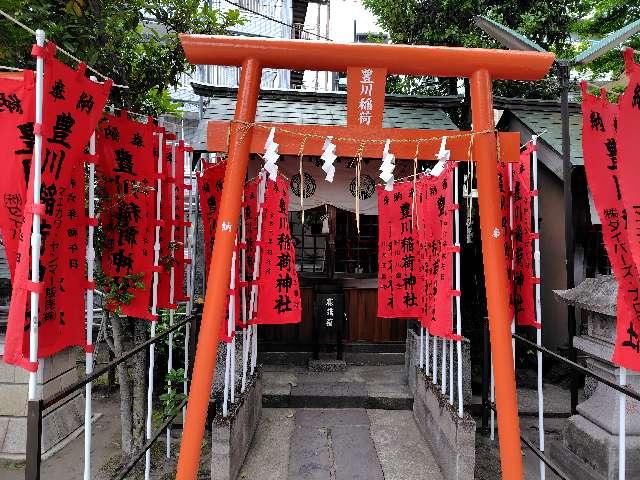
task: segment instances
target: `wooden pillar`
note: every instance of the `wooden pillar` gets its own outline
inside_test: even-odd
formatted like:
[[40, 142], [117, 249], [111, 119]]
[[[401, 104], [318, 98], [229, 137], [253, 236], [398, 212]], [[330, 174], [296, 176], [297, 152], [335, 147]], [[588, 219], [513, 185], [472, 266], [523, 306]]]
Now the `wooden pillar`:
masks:
[[[478, 135], [473, 139], [473, 160], [477, 162], [477, 185], [487, 305], [496, 390], [496, 403], [502, 472], [504, 480], [523, 480], [523, 473], [517, 398], [510, 327], [511, 323], [508, 305], [508, 291], [507, 268], [504, 252], [505, 232], [501, 225], [495, 133], [491, 132]], [[492, 80], [488, 70], [479, 70], [472, 74], [470, 81], [473, 131], [493, 130]]]
[[211, 258], [205, 301], [193, 370], [193, 375], [177, 469], [177, 480], [196, 480], [212, 384], [215, 372], [217, 350], [220, 333], [225, 317], [230, 276], [230, 265], [240, 214], [242, 192], [245, 181], [250, 150], [252, 130], [245, 124], [254, 122], [255, 118], [262, 71], [260, 64], [251, 58], [243, 61], [234, 120], [231, 127], [230, 146], [215, 236], [216, 240]]

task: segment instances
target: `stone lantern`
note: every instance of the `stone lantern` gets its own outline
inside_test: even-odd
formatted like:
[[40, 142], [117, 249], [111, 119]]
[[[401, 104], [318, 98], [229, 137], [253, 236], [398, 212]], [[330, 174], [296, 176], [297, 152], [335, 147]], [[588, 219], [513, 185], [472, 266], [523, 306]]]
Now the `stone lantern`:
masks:
[[[572, 478], [607, 480], [618, 479], [619, 392], [596, 380], [587, 382], [585, 399], [577, 407], [577, 414], [569, 418], [562, 434], [562, 440], [552, 444], [551, 455], [565, 472], [570, 472]], [[613, 354], [616, 329], [616, 312], [617, 282], [611, 275], [585, 279], [581, 284], [572, 289], [553, 292], [561, 301], [582, 310], [586, 332], [574, 337], [573, 346], [586, 355], [585, 360], [588, 369], [614, 383], [619, 383], [619, 369], [610, 362]], [[628, 397], [626, 401], [626, 468], [627, 478], [640, 478], [640, 402]], [[627, 387], [640, 392], [640, 373], [627, 371]]]

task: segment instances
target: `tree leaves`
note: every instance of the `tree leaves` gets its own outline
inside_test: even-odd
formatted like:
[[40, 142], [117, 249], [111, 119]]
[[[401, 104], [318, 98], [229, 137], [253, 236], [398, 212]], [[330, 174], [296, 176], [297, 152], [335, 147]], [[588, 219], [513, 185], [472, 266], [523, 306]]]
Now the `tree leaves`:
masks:
[[[185, 59], [177, 34], [183, 32], [207, 34], [221, 34], [242, 21], [238, 10], [220, 12], [197, 0], [71, 0], [64, 2], [52, 0], [4, 0], [2, 8], [30, 27], [44, 29], [48, 38], [112, 79], [118, 84], [128, 85], [129, 89], [113, 89], [111, 99], [113, 106], [155, 115], [176, 111], [177, 106], [171, 103], [167, 92], [168, 88], [178, 85], [182, 75], [193, 68]], [[3, 18], [0, 22], [0, 63], [21, 68], [35, 68], [31, 53], [32, 35]], [[67, 57], [61, 56], [62, 61], [69, 61]]]

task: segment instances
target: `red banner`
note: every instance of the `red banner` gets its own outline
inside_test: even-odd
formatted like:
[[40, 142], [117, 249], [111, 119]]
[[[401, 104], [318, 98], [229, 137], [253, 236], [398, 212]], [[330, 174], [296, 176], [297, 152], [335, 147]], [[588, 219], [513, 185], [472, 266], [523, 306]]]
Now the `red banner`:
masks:
[[633, 61], [634, 51], [628, 47], [624, 52], [626, 72], [628, 79], [628, 86], [623, 94], [619, 99], [619, 116], [617, 142], [618, 158], [617, 166], [619, 170], [618, 176], [620, 188], [623, 193], [623, 200], [627, 215], [628, 227], [628, 239], [636, 268], [640, 270], [640, 188], [638, 188], [638, 180], [640, 176], [640, 163], [638, 157], [637, 140], [640, 124], [640, 66]]
[[[172, 172], [174, 150], [178, 149], [171, 141], [166, 141], [163, 146], [163, 160], [161, 208], [161, 215], [162, 223], [160, 231], [160, 258], [159, 263], [161, 270], [158, 283], [157, 302], [157, 307], [160, 309], [177, 308], [170, 300], [170, 284], [171, 268], [176, 266], [176, 253], [175, 244], [172, 245], [171, 238], [172, 222], [172, 204], [174, 180]], [[165, 134], [164, 139], [175, 139], [175, 134]]]
[[453, 265], [453, 210], [458, 207], [453, 205], [453, 164], [448, 164], [438, 178], [429, 175], [422, 177], [418, 184], [418, 192], [422, 207], [419, 215], [420, 227], [420, 233], [425, 252], [424, 257], [425, 292], [426, 296], [425, 307], [425, 314], [421, 322], [423, 327], [427, 328], [432, 335], [447, 337], [452, 336], [452, 307], [453, 279], [452, 273]]
[[120, 309], [122, 314], [142, 319], [155, 320], [149, 311], [151, 281], [153, 265], [153, 246], [155, 239], [153, 196], [156, 174], [156, 163], [153, 158], [154, 128], [152, 123], [143, 124], [129, 119], [125, 110], [119, 117], [109, 115], [100, 126], [97, 145], [101, 163], [100, 168], [106, 197], [101, 219], [105, 242], [102, 257], [102, 268], [105, 275], [114, 279], [119, 288], [125, 288], [132, 297], [129, 303], [120, 305], [112, 304], [106, 307], [112, 310]]
[[[200, 207], [204, 231], [205, 248], [205, 269], [207, 277], [215, 238], [215, 231], [220, 205], [223, 187], [224, 177], [226, 166], [226, 162], [221, 162], [207, 167], [201, 175], [197, 177], [198, 188], [200, 197]], [[239, 294], [240, 276], [239, 267], [240, 269], [239, 250], [237, 247], [233, 250], [236, 254], [235, 270], [236, 286], [232, 292], [229, 288], [229, 296], [233, 292], [235, 309], [234, 316], [234, 324], [238, 326], [241, 322], [241, 298]], [[229, 309], [227, 308], [224, 324], [221, 329], [221, 336], [220, 340], [229, 343], [232, 339], [234, 332], [229, 336], [228, 329]]]
[[205, 275], [208, 279], [208, 274], [215, 235], [215, 231], [220, 205], [226, 166], [226, 162], [221, 162], [206, 167], [202, 174], [197, 177], [198, 189], [200, 193], [200, 207], [204, 230]]
[[12, 279], [14, 279], [16, 259], [22, 224], [24, 220], [24, 208], [26, 200], [28, 169], [33, 153], [33, 127], [35, 111], [34, 72], [26, 70], [24, 72], [8, 77], [0, 78], [0, 131], [3, 135], [2, 144], [4, 162], [3, 169], [3, 174], [0, 178], [0, 191], [2, 195], [2, 209], [0, 209], [0, 227], [7, 260]]
[[[27, 201], [18, 250], [5, 347], [4, 361], [31, 369], [36, 368], [28, 362], [28, 334], [30, 313], [27, 307], [30, 290], [36, 289], [40, 293], [39, 314], [39, 357], [50, 356], [70, 345], [85, 345], [84, 302], [80, 301], [86, 283], [78, 280], [86, 277], [85, 255], [86, 241], [83, 236], [86, 223], [84, 217], [83, 184], [80, 180], [84, 150], [104, 108], [110, 88], [110, 81], [103, 85], [90, 81], [85, 74], [86, 67], [82, 64], [74, 70], [55, 59], [55, 46], [50, 43], [44, 48], [34, 47], [34, 54], [44, 58], [44, 100], [42, 125], [21, 129], [25, 149], [29, 149], [37, 131], [41, 133], [43, 145], [41, 161], [41, 191], [39, 204], [41, 240], [39, 271], [40, 283], [36, 285], [30, 284], [30, 243], [33, 219], [33, 201]], [[33, 175], [32, 165], [27, 156], [23, 164], [30, 177], [26, 198], [33, 199]], [[70, 237], [69, 230], [77, 233], [78, 237]]]
[[[633, 261], [629, 239], [628, 222], [623, 195], [620, 185], [620, 172], [618, 168], [618, 146], [617, 129], [618, 119], [627, 122], [627, 118], [618, 117], [618, 106], [608, 103], [605, 91], [601, 91], [600, 98], [589, 94], [585, 82], [582, 86], [583, 100], [583, 124], [582, 135], [585, 168], [588, 182], [602, 225], [603, 240], [615, 276], [618, 282], [617, 327], [615, 346], [612, 363], [640, 372], [640, 293], [638, 271]], [[629, 89], [633, 92], [633, 84], [630, 84]]]
[[263, 210], [260, 274], [258, 281], [259, 288], [257, 317], [252, 322], [258, 324], [282, 324], [299, 323], [301, 319], [301, 300], [295, 258], [295, 248], [288, 223], [289, 187], [288, 182], [280, 175], [276, 181], [267, 180]]
[[175, 185], [175, 243], [174, 255], [176, 260], [174, 271], [174, 302], [183, 302], [187, 300], [185, 293], [185, 240], [184, 229], [186, 224], [184, 215], [185, 205], [185, 198], [184, 194], [185, 190], [185, 159], [186, 149], [183, 141], [180, 141], [176, 149], [175, 170], [175, 175], [174, 179]]
[[511, 185], [512, 183], [510, 171], [513, 166], [501, 160], [498, 164], [498, 182], [500, 203], [501, 215], [501, 227], [504, 233], [504, 240], [505, 248], [504, 252], [508, 278], [508, 293], [510, 313], [509, 318], [513, 319], [513, 286], [512, 282], [513, 274], [513, 250], [511, 224], [511, 202], [512, 198]]
[[525, 151], [520, 154], [520, 163], [513, 165], [513, 184], [512, 192], [513, 204], [513, 226], [512, 235], [514, 262], [514, 266], [512, 274], [513, 302], [517, 324], [523, 326], [538, 326], [535, 316], [534, 305], [533, 277], [534, 273], [533, 266], [532, 235], [531, 227], [532, 219], [531, 202], [532, 198], [530, 170], [530, 157], [532, 149], [530, 144]]
[[391, 192], [385, 190], [383, 186], [377, 186], [379, 220], [378, 259], [378, 318], [422, 318], [425, 310], [423, 291], [424, 287], [424, 278], [422, 274], [421, 246], [419, 240], [415, 212], [413, 208], [413, 193], [414, 185], [412, 181], [395, 182]]

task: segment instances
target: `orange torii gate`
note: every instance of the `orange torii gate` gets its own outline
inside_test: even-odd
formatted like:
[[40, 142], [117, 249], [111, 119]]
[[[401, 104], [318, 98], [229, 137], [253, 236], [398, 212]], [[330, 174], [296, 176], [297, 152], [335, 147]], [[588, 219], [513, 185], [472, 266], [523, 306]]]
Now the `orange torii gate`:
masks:
[[[469, 161], [468, 148], [477, 164], [477, 178], [487, 301], [496, 387], [496, 399], [502, 472], [505, 479], [518, 480], [523, 478], [515, 378], [513, 368], [503, 231], [501, 227], [497, 167], [497, 140], [504, 158], [515, 161], [518, 141], [512, 134], [497, 136], [494, 131], [492, 85], [494, 79], [517, 80], [539, 80], [547, 73], [554, 60], [554, 54], [517, 51], [375, 44], [340, 44], [329, 42], [193, 35], [182, 34], [181, 41], [188, 60], [193, 64], [238, 66], [242, 67], [234, 121], [211, 125], [209, 132], [210, 148], [222, 137], [228, 148], [228, 160], [204, 307], [177, 470], [177, 480], [196, 480], [209, 399], [215, 367], [218, 339], [225, 312], [231, 259], [241, 205], [241, 197], [250, 153], [265, 143], [263, 138], [252, 139], [262, 130], [254, 127], [262, 70], [266, 68], [301, 70], [346, 71], [350, 78], [363, 69], [372, 69], [374, 78], [385, 78], [387, 74], [395, 74], [470, 78], [473, 132], [474, 137], [461, 135], [451, 141], [452, 159]], [[377, 88], [370, 96], [375, 105], [369, 114], [360, 110], [358, 104], [348, 100], [348, 123], [347, 127], [297, 126], [286, 125], [286, 129], [308, 135], [361, 138], [361, 142], [338, 144], [338, 156], [355, 155], [360, 147], [360, 155], [374, 157], [380, 154], [380, 144], [385, 138], [415, 140], [410, 152], [394, 143], [394, 153], [400, 158], [414, 158], [417, 138], [452, 136], [463, 132], [382, 129], [382, 105], [384, 101], [384, 89]], [[300, 142], [283, 141], [280, 153], [299, 153]], [[433, 142], [425, 142], [421, 158], [432, 158], [438, 147]], [[309, 137], [309, 148], [318, 149], [319, 139]]]

